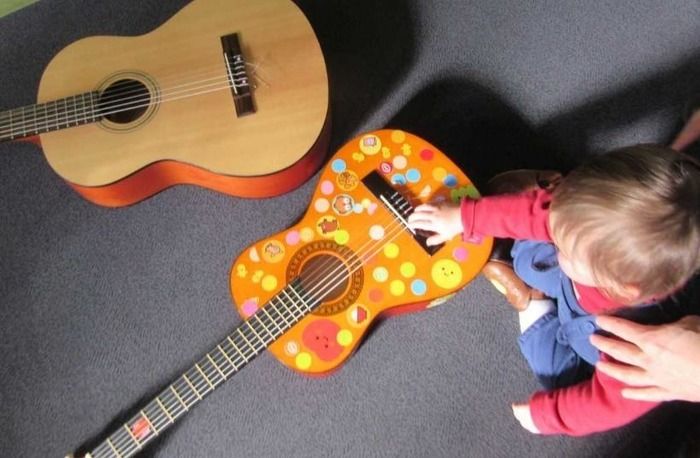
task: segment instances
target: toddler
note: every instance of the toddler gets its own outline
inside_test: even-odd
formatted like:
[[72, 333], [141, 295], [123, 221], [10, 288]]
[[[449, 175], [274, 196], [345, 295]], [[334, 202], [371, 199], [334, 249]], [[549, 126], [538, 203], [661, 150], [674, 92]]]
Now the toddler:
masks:
[[577, 168], [561, 180], [553, 189], [539, 189], [438, 205], [425, 204], [417, 207], [408, 219], [410, 228], [432, 232], [428, 244], [439, 244], [461, 233], [465, 240], [481, 236], [516, 239], [511, 252], [515, 272], [526, 284], [544, 293], [545, 299], [531, 300], [524, 311], [519, 312], [521, 333], [519, 343], [523, 355], [545, 389], [532, 395], [527, 403], [513, 404], [513, 411], [522, 426], [533, 433], [583, 435], [624, 425], [649, 411], [658, 404], [626, 399], [620, 393], [626, 385], [593, 368], [601, 355], [588, 339], [597, 330], [595, 315], [613, 313], [620, 308], [649, 306], [680, 289], [700, 267], [700, 164], [691, 157], [661, 146], [639, 145], [604, 154]]

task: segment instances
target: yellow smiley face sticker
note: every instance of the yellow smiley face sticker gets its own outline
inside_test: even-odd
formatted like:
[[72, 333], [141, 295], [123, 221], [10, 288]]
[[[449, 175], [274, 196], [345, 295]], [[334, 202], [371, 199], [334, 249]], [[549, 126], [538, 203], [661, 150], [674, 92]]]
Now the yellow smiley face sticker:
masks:
[[460, 265], [452, 259], [443, 259], [435, 262], [431, 270], [431, 276], [435, 284], [440, 287], [446, 289], [452, 289], [458, 286], [462, 280], [462, 271]]

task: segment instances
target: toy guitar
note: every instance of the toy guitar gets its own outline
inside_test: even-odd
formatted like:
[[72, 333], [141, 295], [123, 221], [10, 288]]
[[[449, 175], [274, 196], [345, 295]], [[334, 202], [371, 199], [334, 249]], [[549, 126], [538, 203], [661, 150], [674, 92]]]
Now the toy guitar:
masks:
[[490, 238], [468, 243], [457, 238], [440, 246], [427, 247], [424, 235], [411, 232], [406, 225], [406, 218], [417, 204], [428, 201], [457, 200], [465, 196], [479, 197], [470, 179], [436, 148], [418, 137], [398, 130], [379, 130], [355, 138], [339, 150], [322, 173], [306, 214], [296, 225], [249, 246], [234, 262], [230, 277], [232, 295], [244, 322], [126, 423], [90, 452], [91, 457], [128, 457], [138, 452], [206, 396], [230, 378], [262, 351], [268, 349], [284, 364], [300, 372], [311, 375], [328, 373], [339, 367], [358, 345], [373, 321], [382, 315], [423, 309], [442, 303], [476, 276], [487, 260], [493, 244]]
[[175, 184], [194, 184], [236, 196], [262, 197], [280, 194], [300, 185], [322, 165], [328, 142], [328, 85], [323, 55], [312, 28], [299, 8], [290, 0], [195, 0], [154, 31], [139, 37], [91, 37], [79, 40], [60, 51], [47, 66], [41, 79], [37, 104], [0, 112], [0, 142], [25, 139], [40, 143], [50, 166], [79, 193], [92, 202], [108, 206], [120, 206], [134, 203]]

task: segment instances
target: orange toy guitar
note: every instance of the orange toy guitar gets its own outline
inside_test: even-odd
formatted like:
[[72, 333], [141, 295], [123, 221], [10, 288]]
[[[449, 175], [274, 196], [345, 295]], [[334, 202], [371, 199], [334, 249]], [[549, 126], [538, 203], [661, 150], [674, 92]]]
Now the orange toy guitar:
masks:
[[328, 84], [323, 55], [312, 28], [298, 7], [291, 0], [195, 0], [154, 31], [139, 37], [92, 37], [79, 40], [59, 52], [48, 65], [41, 79], [36, 105], [0, 112], [0, 141], [27, 139], [40, 142], [50, 166], [86, 199], [109, 207], [132, 204], [174, 184], [193, 184], [242, 197], [262, 197], [280, 194], [300, 185], [316, 171], [325, 157], [328, 138]]
[[426, 247], [424, 237], [407, 229], [405, 221], [415, 205], [426, 201], [457, 200], [465, 196], [479, 197], [469, 178], [432, 145], [413, 135], [397, 130], [380, 130], [355, 138], [339, 150], [322, 173], [306, 214], [298, 223], [284, 231], [262, 240], [247, 248], [233, 264], [230, 280], [233, 297], [245, 321], [210, 352], [90, 453], [91, 457], [131, 457], [206, 396], [267, 348], [284, 364], [306, 374], [324, 374], [338, 368], [357, 346], [373, 321], [384, 314], [423, 309], [443, 302], [475, 277], [486, 262], [493, 244], [490, 237], [470, 244], [456, 238], [438, 247]]

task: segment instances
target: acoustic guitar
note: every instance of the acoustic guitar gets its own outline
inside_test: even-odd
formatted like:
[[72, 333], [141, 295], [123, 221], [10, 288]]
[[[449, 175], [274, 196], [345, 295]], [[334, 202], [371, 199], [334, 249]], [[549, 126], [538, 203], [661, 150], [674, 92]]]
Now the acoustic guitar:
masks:
[[438, 246], [427, 246], [425, 234], [411, 232], [405, 221], [416, 205], [427, 201], [456, 200], [480, 196], [469, 178], [435, 147], [418, 137], [399, 130], [379, 130], [355, 138], [340, 149], [322, 172], [308, 209], [299, 222], [286, 230], [259, 241], [243, 251], [231, 266], [230, 285], [236, 308], [245, 321], [207, 354], [89, 453], [89, 457], [129, 457], [141, 450], [199, 402], [266, 349], [288, 367], [308, 375], [322, 375], [336, 370], [351, 355], [375, 320], [382, 316], [425, 309], [443, 303], [477, 275], [487, 260], [492, 248], [492, 238], [466, 242], [458, 238]]
[[318, 170], [326, 155], [329, 132], [328, 85], [324, 59], [313, 29], [299, 8], [290, 0], [194, 0], [154, 31], [138, 37], [95, 36], [78, 40], [60, 51], [50, 62], [41, 77], [36, 105], [0, 112], [0, 142], [27, 139], [41, 145], [50, 167], [89, 201], [106, 206], [121, 206], [134, 203], [175, 184], [192, 184], [241, 197], [264, 197], [281, 194], [298, 186]]

